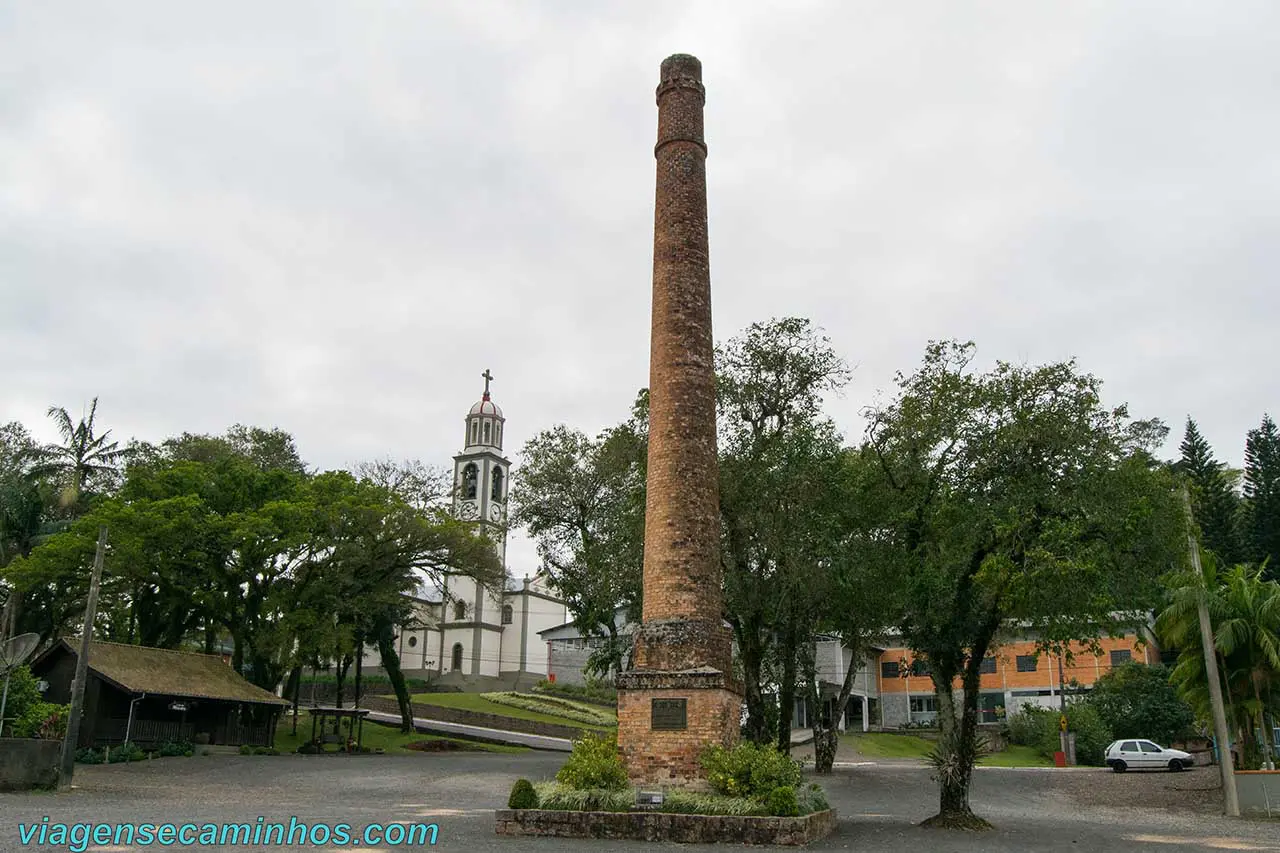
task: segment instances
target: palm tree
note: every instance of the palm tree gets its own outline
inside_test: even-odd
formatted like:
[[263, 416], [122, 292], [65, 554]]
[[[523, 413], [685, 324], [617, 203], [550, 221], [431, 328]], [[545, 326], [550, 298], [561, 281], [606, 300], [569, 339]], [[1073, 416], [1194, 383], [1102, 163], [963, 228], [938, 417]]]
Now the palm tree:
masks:
[[1181, 650], [1170, 680], [1203, 719], [1210, 714], [1208, 684], [1201, 644], [1197, 611], [1199, 597], [1207, 592], [1207, 604], [1214, 631], [1214, 645], [1224, 689], [1228, 716], [1234, 725], [1249, 764], [1258, 757], [1251, 734], [1257, 726], [1270, 732], [1262, 696], [1273, 684], [1280, 683], [1280, 584], [1263, 580], [1258, 569], [1242, 565], [1221, 572], [1212, 553], [1202, 552], [1202, 573], [1184, 572], [1171, 580], [1170, 604], [1159, 615], [1154, 626], [1162, 644]]
[[107, 442], [111, 430], [98, 435], [94, 433], [96, 410], [98, 398], [92, 400], [87, 416], [81, 418], [78, 424], [74, 424], [65, 408], [51, 405], [47, 413], [55, 422], [62, 437], [62, 444], [52, 443], [42, 448], [46, 461], [45, 468], [51, 473], [58, 475], [64, 484], [62, 503], [65, 508], [77, 506], [86, 490], [97, 484], [108, 484], [119, 475], [119, 465], [126, 453], [117, 442]]
[[1268, 764], [1272, 764], [1269, 714], [1261, 696], [1280, 678], [1280, 583], [1263, 580], [1263, 570], [1237, 565], [1227, 577], [1223, 595], [1229, 615], [1219, 626], [1215, 634], [1215, 643], [1225, 658], [1236, 663], [1241, 679], [1252, 693], [1250, 731], [1255, 720], [1263, 735], [1264, 757]]

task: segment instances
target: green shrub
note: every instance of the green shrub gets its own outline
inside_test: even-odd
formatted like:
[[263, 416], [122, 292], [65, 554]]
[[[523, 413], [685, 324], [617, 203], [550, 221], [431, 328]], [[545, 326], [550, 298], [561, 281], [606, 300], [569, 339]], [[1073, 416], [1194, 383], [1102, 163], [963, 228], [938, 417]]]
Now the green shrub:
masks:
[[543, 694], [552, 694], [564, 696], [568, 698], [608, 705], [616, 706], [617, 696], [617, 690], [613, 685], [603, 681], [595, 680], [590, 680], [584, 685], [553, 683], [543, 679], [534, 688], [535, 692]]
[[13, 737], [24, 738], [59, 739], [65, 736], [69, 707], [40, 701], [28, 704], [23, 714], [13, 721], [8, 734]]
[[544, 783], [534, 786], [540, 809], [560, 811], [596, 811], [625, 812], [631, 809], [635, 801], [635, 790], [628, 787], [620, 789], [576, 789], [563, 784]]
[[537, 794], [531, 782], [523, 778], [516, 781], [511, 791], [508, 802], [508, 809], [537, 809], [539, 802]]
[[582, 791], [597, 790], [619, 790], [628, 786], [627, 773], [618, 750], [616, 732], [604, 736], [588, 734], [575, 741], [569, 758], [556, 775], [557, 780], [573, 789]]
[[246, 744], [244, 744], [239, 747], [239, 755], [253, 755], [255, 750], [253, 746]]
[[767, 816], [768, 809], [757, 800], [749, 798], [723, 796], [725, 795], [692, 792], [678, 789], [674, 789], [666, 792], [666, 797], [660, 811], [669, 813], [711, 815], [754, 816]]
[[[1075, 752], [1078, 765], [1103, 766], [1105, 748], [1114, 739], [1108, 726], [1104, 723], [1094, 707], [1084, 701], [1067, 706], [1065, 713], [1068, 719], [1069, 730], [1075, 734]], [[1052, 758], [1054, 753], [1060, 749], [1058, 715], [1051, 714], [1048, 728], [1041, 734], [1040, 753], [1048, 758]]]
[[769, 796], [775, 788], [786, 786], [794, 787], [800, 785], [802, 777], [800, 763], [770, 747], [746, 742], [729, 749], [716, 745], [711, 746], [701, 758], [702, 767], [707, 771], [708, 782], [715, 791], [729, 796], [763, 798]]
[[103, 763], [104, 759], [104, 751], [100, 751], [92, 748], [79, 748], [75, 754], [75, 763], [94, 765]]
[[108, 759], [108, 763], [119, 763], [144, 760], [146, 758], [146, 754], [132, 742], [127, 742], [109, 750]]
[[192, 745], [186, 742], [164, 742], [157, 750], [159, 755], [163, 757], [190, 755], [192, 751]]
[[797, 800], [795, 788], [791, 786], [781, 786], [774, 789], [768, 796], [767, 804], [771, 816], [786, 817], [799, 816], [800, 812]]
[[1058, 715], [1049, 709], [1031, 705], [1024, 705], [1017, 713], [1007, 716], [1003, 728], [1005, 736], [1009, 742], [1018, 745], [1039, 747], [1046, 725], [1057, 725]]
[[1195, 716], [1190, 706], [1178, 694], [1169, 679], [1169, 672], [1164, 666], [1130, 662], [1115, 668], [1097, 680], [1083, 702], [1094, 708], [1115, 739], [1149, 738], [1166, 745], [1191, 735]]
[[801, 815], [828, 810], [830, 806], [823, 789], [816, 782], [804, 787], [800, 787], [796, 789], [797, 804]]
[[[15, 668], [9, 674], [8, 694], [5, 705], [5, 716], [13, 721], [13, 725], [17, 726], [17, 721], [24, 717], [31, 706], [44, 703], [38, 688], [38, 681], [32, 674], [28, 666], [23, 665]], [[7, 729], [2, 734], [15, 737], [31, 737], [35, 735], [18, 735]], [[0, 677], [0, 689], [2, 689], [4, 679]]]

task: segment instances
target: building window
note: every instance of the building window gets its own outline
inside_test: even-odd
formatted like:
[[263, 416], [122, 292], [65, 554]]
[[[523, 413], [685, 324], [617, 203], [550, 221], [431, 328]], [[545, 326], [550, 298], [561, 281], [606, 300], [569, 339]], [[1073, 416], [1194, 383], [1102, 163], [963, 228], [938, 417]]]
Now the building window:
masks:
[[472, 420], [471, 424], [469, 444], [473, 445], [477, 443], [479, 420]]
[[491, 421], [485, 420], [483, 427], [483, 442], [488, 445], [491, 441]]
[[1016, 667], [1018, 672], [1033, 672], [1037, 671], [1038, 660], [1036, 655], [1018, 655], [1016, 658]]
[[503, 498], [503, 483], [504, 475], [501, 467], [495, 467], [492, 474], [491, 494], [490, 497], [491, 501], [500, 502]]
[[1131, 650], [1125, 649], [1113, 650], [1110, 653], [1110, 663], [1112, 667], [1115, 667], [1132, 660]]
[[503, 605], [501, 611], [501, 624], [506, 625], [512, 624], [513, 620], [513, 610], [512, 606], [508, 604], [509, 605]]
[[881, 677], [884, 679], [895, 679], [899, 677], [900, 673], [900, 667], [898, 662], [894, 661], [887, 661], [881, 663]]
[[455, 643], [452, 649], [452, 670], [459, 671], [462, 669], [463, 653], [463, 647], [461, 643]]
[[410, 636], [408, 639], [408, 645], [411, 649], [417, 645], [417, 636]]
[[454, 619], [457, 621], [465, 619], [466, 613], [466, 605], [462, 602], [456, 602], [454, 605]]
[[462, 485], [463, 499], [475, 499], [477, 495], [478, 471], [478, 466], [474, 463], [468, 463], [463, 470]]
[[494, 444], [500, 447], [501, 443], [502, 427], [501, 423], [496, 423], [494, 429]]
[[911, 675], [917, 677], [921, 677], [930, 675], [931, 671], [926, 660], [922, 658], [917, 658], [913, 660], [911, 667]]
[[923, 695], [910, 697], [910, 709], [913, 714], [932, 714], [936, 713], [936, 696], [932, 695]]
[[989, 656], [983, 659], [980, 666], [980, 674], [993, 674], [997, 672], [996, 658]]

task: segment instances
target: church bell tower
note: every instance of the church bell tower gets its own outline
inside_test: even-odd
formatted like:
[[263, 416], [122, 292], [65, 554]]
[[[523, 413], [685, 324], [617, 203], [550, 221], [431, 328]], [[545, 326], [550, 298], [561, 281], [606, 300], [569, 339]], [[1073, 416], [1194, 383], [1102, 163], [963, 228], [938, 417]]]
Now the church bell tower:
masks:
[[487, 368], [482, 375], [485, 381], [482, 398], [471, 407], [465, 419], [464, 450], [456, 455], [454, 477], [455, 490], [454, 515], [461, 520], [478, 522], [493, 541], [505, 568], [506, 525], [510, 462], [502, 455], [504, 419], [502, 409], [491, 400], [490, 383], [494, 378]]

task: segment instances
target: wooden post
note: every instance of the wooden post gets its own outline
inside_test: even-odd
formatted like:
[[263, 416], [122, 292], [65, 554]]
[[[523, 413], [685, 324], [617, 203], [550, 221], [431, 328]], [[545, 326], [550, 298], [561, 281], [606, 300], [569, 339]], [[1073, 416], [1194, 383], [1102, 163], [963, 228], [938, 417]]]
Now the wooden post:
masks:
[[[1191, 526], [1188, 535], [1191, 558], [1197, 581], [1201, 586], [1198, 592], [1198, 615], [1212, 709], [1226, 815], [1236, 817], [1240, 815], [1239, 801], [1234, 776], [1233, 759], [1230, 747], [1230, 738], [1225, 714], [1223, 695], [1217, 662], [1215, 642], [1208, 607], [1208, 590], [1204, 580], [1199, 548]], [[1193, 522], [1189, 493], [1184, 485], [1183, 496], [1189, 522]]]
[[84, 703], [84, 695], [88, 673], [88, 660], [94, 620], [95, 621], [100, 581], [103, 566], [107, 536], [107, 526], [101, 526], [99, 532], [86, 606], [80, 647], [73, 684], [66, 734], [63, 745], [58, 783], [58, 790], [65, 791], [70, 789], [74, 771], [75, 755]]

